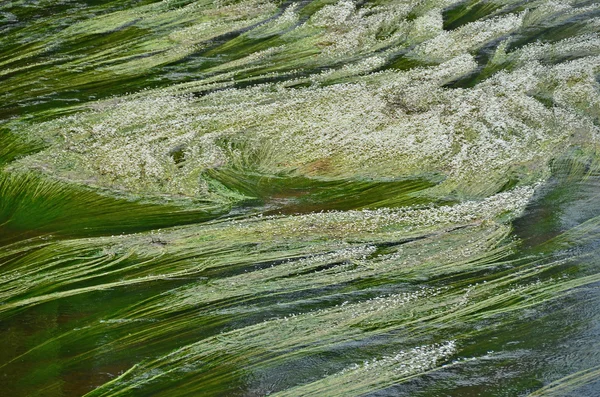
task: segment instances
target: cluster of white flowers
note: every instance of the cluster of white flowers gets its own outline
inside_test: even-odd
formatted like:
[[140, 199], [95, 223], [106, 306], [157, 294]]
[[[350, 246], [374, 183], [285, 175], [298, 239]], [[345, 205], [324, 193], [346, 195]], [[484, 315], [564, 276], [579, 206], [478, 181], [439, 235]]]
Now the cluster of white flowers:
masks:
[[[363, 260], [376, 251], [376, 247], [371, 245], [346, 248], [329, 253], [312, 255], [307, 258], [296, 260], [289, 260], [283, 263], [235, 276], [214, 280], [207, 284], [196, 285], [178, 290], [169, 298], [173, 301], [168, 306], [170, 311], [175, 307], [193, 305], [214, 300], [220, 300], [233, 297], [246, 295], [251, 296], [258, 292], [273, 293], [284, 290], [289, 291], [293, 288], [307, 288], [307, 284], [313, 287], [315, 286], [315, 279], [320, 277], [313, 272], [321, 266], [341, 262], [346, 262], [356, 260]], [[301, 275], [305, 273], [311, 275], [305, 283]], [[322, 280], [324, 285], [330, 280]], [[295, 277], [292, 281], [291, 277]]]
[[[28, 127], [29, 134], [47, 139], [50, 148], [21, 161], [19, 166], [41, 169], [61, 177], [142, 194], [196, 197], [216, 200], [226, 194], [226, 187], [212, 183], [206, 171], [223, 168], [233, 168], [265, 174], [299, 174], [310, 177], [356, 179], [441, 175], [446, 178], [434, 193], [462, 197], [485, 197], [498, 191], [510, 178], [530, 185], [548, 174], [547, 162], [572, 144], [584, 146], [595, 143], [599, 130], [595, 121], [600, 111], [597, 76], [600, 37], [589, 33], [552, 43], [533, 43], [506, 53], [507, 44], [500, 45], [492, 62], [513, 63], [512, 71], [499, 71], [472, 88], [447, 88], [443, 85], [478, 69], [471, 50], [532, 22], [532, 13], [508, 14], [468, 23], [452, 31], [443, 31], [440, 8], [413, 4], [395, 3], [371, 7], [360, 7], [348, 0], [320, 8], [304, 23], [283, 34], [290, 43], [257, 50], [223, 65], [221, 70], [250, 70], [263, 62], [290, 57], [295, 39], [301, 48], [330, 36], [326, 51], [315, 55], [322, 63], [327, 56], [342, 60], [346, 51], [352, 51], [355, 63], [308, 76], [309, 88], [288, 88], [288, 82], [262, 84], [242, 89], [226, 89], [197, 98], [184, 93], [195, 90], [192, 84], [169, 90], [181, 95], [167, 95], [162, 89], [92, 104], [93, 111]], [[390, 53], [359, 55], [366, 47], [355, 40], [385, 41], [394, 52], [411, 42], [415, 46], [406, 56], [417, 60], [426, 58], [435, 64], [402, 71], [369, 72], [385, 64]], [[297, 23], [300, 5], [292, 4], [278, 17], [247, 33], [261, 35]], [[226, 7], [267, 8], [266, 1], [227, 4], [198, 11], [242, 15]], [[381, 37], [381, 32], [397, 22], [406, 27], [395, 46]], [[575, 55], [579, 58], [552, 66], [545, 63], [553, 56], [566, 59]], [[329, 85], [327, 81], [354, 76], [354, 81]], [[213, 19], [198, 24], [212, 31]], [[407, 21], [408, 12], [416, 12], [416, 18]], [[555, 15], [550, 11], [540, 10], [541, 15]], [[452, 41], [448, 48], [439, 41]], [[219, 84], [217, 79], [206, 84]]]
[[494, 39], [496, 39], [516, 30], [522, 25], [523, 19], [523, 14], [516, 15], [510, 14], [505, 16], [494, 18], [489, 20], [472, 22], [452, 31], [440, 31], [438, 35], [431, 39], [416, 47], [414, 51], [414, 56], [429, 61], [444, 61], [468, 51], [473, 50]]
[[[245, 1], [232, 3], [212, 8], [207, 7], [200, 12], [198, 17], [192, 25], [176, 30], [169, 34], [168, 38], [174, 41], [187, 44], [204, 42], [222, 34], [260, 22], [267, 16], [275, 13], [278, 9], [272, 2], [264, 0], [247, 0]], [[190, 11], [187, 6], [180, 9], [183, 15], [189, 14]]]
[[368, 322], [372, 316], [381, 318], [381, 312], [394, 311], [399, 307], [416, 300], [432, 297], [437, 295], [443, 290], [439, 289], [422, 288], [413, 292], [410, 292], [378, 297], [354, 304], [350, 304], [342, 306], [344, 311], [353, 319], [359, 319], [362, 321]]
[[[291, 90], [273, 84], [242, 90], [227, 90], [198, 99], [182, 97], [152, 97], [116, 103], [99, 112], [80, 115], [38, 126], [34, 133], [64, 138], [54, 140], [55, 146], [37, 157], [53, 162], [73, 157], [56, 155], [55, 150], [73, 152], [82, 158], [81, 167], [96, 177], [133, 190], [137, 185], [154, 192], [196, 194], [201, 183], [197, 171], [229, 164], [239, 164], [268, 173], [296, 170], [304, 174], [337, 177], [391, 177], [429, 172], [443, 173], [450, 177], [449, 183], [475, 186], [485, 180], [501, 182], [507, 172], [519, 165], [538, 167], [550, 158], [558, 145], [564, 145], [575, 132], [595, 136], [598, 130], [591, 121], [561, 107], [549, 109], [528, 94], [537, 88], [554, 82], [557, 102], [568, 104], [568, 98], [577, 99], [568, 83], [563, 84], [569, 75], [579, 76], [586, 65], [583, 60], [553, 67], [529, 63], [516, 71], [499, 73], [474, 89], [443, 89], [438, 84], [453, 74], [472, 68], [472, 58], [461, 57], [439, 68], [420, 69], [404, 73], [390, 72], [370, 76], [366, 83]], [[588, 78], [576, 88], [588, 94], [591, 105], [597, 103], [596, 82]], [[177, 165], [172, 152], [179, 146], [185, 162]], [[57, 162], [54, 167], [58, 171], [65, 166]], [[497, 184], [488, 188], [493, 191]]]
[[520, 62], [525, 63], [535, 60], [546, 61], [551, 61], [555, 59], [574, 57], [591, 56], [597, 55], [600, 51], [600, 35], [596, 32], [579, 36], [571, 37], [551, 43], [536, 42], [525, 46], [514, 52]]
[[438, 362], [450, 356], [456, 352], [456, 341], [450, 341], [441, 344], [417, 346], [406, 351], [402, 351], [390, 356], [385, 356], [379, 359], [376, 358], [369, 361], [365, 361], [362, 365], [356, 364], [341, 372], [339, 375], [348, 374], [356, 375], [359, 372], [368, 372], [374, 369], [387, 369], [395, 372], [408, 374], [421, 372], [430, 368]]
[[[325, 234], [339, 238], [362, 235], [366, 233], [403, 231], [422, 230], [430, 227], [441, 228], [458, 225], [463, 225], [487, 221], [492, 221], [503, 215], [513, 218], [521, 214], [534, 192], [534, 188], [530, 186], [524, 186], [511, 191], [499, 193], [480, 201], [465, 201], [455, 205], [422, 208], [406, 207], [394, 209], [386, 208], [370, 210], [311, 213], [282, 219], [277, 217], [268, 218], [258, 225], [253, 222], [241, 222], [236, 224], [236, 228], [253, 233], [263, 233], [284, 238], [296, 238], [302, 236], [313, 237], [320, 234]], [[373, 238], [373, 234], [368, 237]]]

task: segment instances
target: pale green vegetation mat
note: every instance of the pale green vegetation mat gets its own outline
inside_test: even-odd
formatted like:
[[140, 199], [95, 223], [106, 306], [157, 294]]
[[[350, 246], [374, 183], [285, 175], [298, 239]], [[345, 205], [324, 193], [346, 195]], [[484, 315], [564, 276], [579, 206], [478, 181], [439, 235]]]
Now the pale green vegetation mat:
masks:
[[2, 2], [0, 9], [0, 388], [8, 396], [595, 396], [600, 394], [600, 164], [597, 151], [600, 135], [600, 2], [576, 0], [490, 1], [419, 0], [389, 1], [163, 0], [40, 0]]

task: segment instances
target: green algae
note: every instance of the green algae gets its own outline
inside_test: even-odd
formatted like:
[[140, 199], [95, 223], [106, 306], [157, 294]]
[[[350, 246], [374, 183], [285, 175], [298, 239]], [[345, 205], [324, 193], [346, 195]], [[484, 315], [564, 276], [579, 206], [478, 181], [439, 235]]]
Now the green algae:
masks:
[[0, 40], [2, 134], [0, 138], [0, 335], [7, 343], [0, 355], [3, 390], [14, 396], [223, 395], [547, 395], [592, 395], [598, 390], [597, 309], [598, 175], [598, 5], [587, 2], [523, 2], [183, 1], [118, 1], [2, 3], [0, 14], [8, 23]]

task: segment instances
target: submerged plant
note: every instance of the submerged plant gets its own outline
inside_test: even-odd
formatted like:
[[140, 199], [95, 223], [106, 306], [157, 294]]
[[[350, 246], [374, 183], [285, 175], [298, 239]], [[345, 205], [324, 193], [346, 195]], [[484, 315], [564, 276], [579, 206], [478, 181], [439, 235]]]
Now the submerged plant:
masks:
[[358, 1], [180, 0], [146, 1], [115, 0], [95, 2], [11, 2], [0, 5], [0, 79], [0, 245], [0, 333], [7, 346], [0, 354], [2, 389], [15, 396], [223, 395], [340, 396], [363, 395], [462, 395], [483, 390], [488, 395], [596, 395], [598, 390], [597, 307], [599, 219], [597, 138], [600, 132], [600, 5], [582, 1]]

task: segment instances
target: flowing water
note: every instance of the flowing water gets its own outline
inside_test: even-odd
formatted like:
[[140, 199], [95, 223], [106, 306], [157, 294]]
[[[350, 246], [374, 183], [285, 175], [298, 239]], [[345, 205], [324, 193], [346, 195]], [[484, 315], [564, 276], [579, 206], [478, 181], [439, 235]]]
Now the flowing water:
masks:
[[600, 4], [594, 1], [320, 0], [16, 0], [0, 3], [0, 388], [5, 396], [598, 396], [600, 389], [600, 169], [597, 142], [600, 132]]

